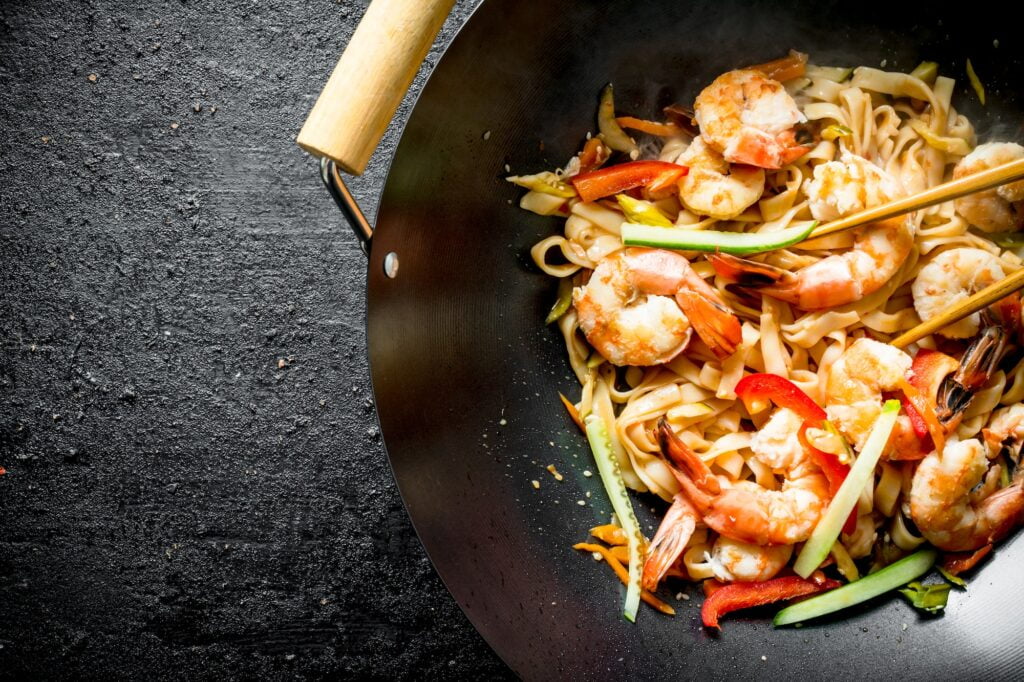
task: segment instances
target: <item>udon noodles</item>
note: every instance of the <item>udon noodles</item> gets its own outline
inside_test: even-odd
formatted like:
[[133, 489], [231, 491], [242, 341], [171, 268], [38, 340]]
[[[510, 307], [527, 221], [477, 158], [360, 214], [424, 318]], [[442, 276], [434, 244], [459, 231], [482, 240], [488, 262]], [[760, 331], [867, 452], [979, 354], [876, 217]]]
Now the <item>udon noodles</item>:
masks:
[[[817, 430], [813, 444], [849, 463], [863, 445], [863, 434], [829, 394], [829, 378], [842, 358], [860, 338], [884, 343], [922, 321], [918, 275], [943, 253], [972, 254], [1005, 276], [1023, 267], [1015, 251], [997, 245], [994, 230], [982, 231], [966, 205], [950, 202], [908, 216], [912, 245], [879, 286], [852, 301], [809, 308], [796, 299], [762, 294], [756, 280], [724, 277], [706, 253], [682, 250], [690, 266], [740, 323], [732, 353], [717, 352], [697, 333], [670, 359], [642, 366], [611, 362], [590, 342], [579, 311], [581, 296], [599, 265], [623, 251], [622, 225], [629, 220], [613, 196], [587, 201], [570, 192], [553, 193], [542, 186], [525, 194], [520, 205], [537, 213], [565, 217], [563, 230], [537, 243], [531, 253], [538, 268], [575, 288], [574, 303], [556, 320], [580, 388], [575, 409], [602, 417], [624, 482], [630, 489], [672, 502], [681, 492], [680, 480], [658, 437], [658, 424], [665, 424], [726, 485], [748, 482], [770, 492], [785, 488], [787, 471], [755, 453], [755, 440], [777, 411], [765, 403], [753, 409], [737, 398], [736, 387], [746, 375], [767, 373], [788, 379], [825, 410], [844, 438]], [[709, 215], [677, 191], [634, 190], [630, 194], [679, 229], [768, 234], [833, 218], [943, 183], [978, 145], [972, 123], [953, 107], [954, 80], [944, 76], [808, 66], [783, 84], [805, 120], [794, 128], [805, 137], [799, 157], [764, 170], [758, 198], [735, 214]], [[857, 501], [855, 529], [842, 534], [831, 552], [843, 573], [879, 569], [927, 542], [911, 509], [911, 491], [925, 453], [893, 452], [892, 442]], [[1019, 449], [1016, 422], [992, 437], [994, 417], [1007, 421], [1024, 396], [1024, 361], [1004, 350], [956, 418], [946, 424], [947, 452], [955, 443], [984, 442], [991, 468], [973, 494], [982, 497], [1007, 486]], [[715, 550], [721, 536], [702, 517], [672, 561], [672, 574], [694, 581], [711, 579], [727, 582], [771, 578], [779, 570], [746, 570], [735, 554]], [[653, 159], [684, 165], [696, 158], [694, 145], [711, 143], [703, 120], [699, 131], [667, 124], [654, 135], [637, 134], [631, 160]], [[852, 231], [752, 256], [746, 260], [793, 273], [830, 257], [861, 248]], [[937, 350], [961, 363], [972, 341], [993, 318], [975, 318], [971, 334], [931, 335], [905, 349], [906, 361], [926, 350]], [[581, 156], [545, 180], [565, 189], [580, 172]], [[951, 280], [971, 280], [955, 260], [950, 260]], [[725, 177], [737, 178], [745, 166], [733, 163]], [[878, 390], [874, 415], [890, 387]], [[842, 170], [840, 179], [829, 180], [826, 168]], [[978, 549], [951, 541], [945, 549]], [[742, 542], [736, 551], [758, 553]], [[899, 258], [895, 251], [875, 258]], [[1004, 201], [1013, 212], [1021, 206]], [[909, 415], [900, 413], [904, 429]]]

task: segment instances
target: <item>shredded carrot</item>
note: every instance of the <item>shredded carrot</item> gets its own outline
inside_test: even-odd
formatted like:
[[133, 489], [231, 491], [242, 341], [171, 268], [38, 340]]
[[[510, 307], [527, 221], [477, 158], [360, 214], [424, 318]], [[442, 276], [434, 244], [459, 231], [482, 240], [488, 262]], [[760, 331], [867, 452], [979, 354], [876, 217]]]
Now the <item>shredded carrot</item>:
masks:
[[914, 408], [923, 419], [931, 436], [936, 452], [941, 456], [945, 443], [945, 431], [937, 419], [935, 406], [930, 399], [911, 383], [901, 378], [899, 387], [910, 401]]
[[629, 554], [628, 547], [619, 545], [610, 548], [611, 555], [621, 562], [627, 564], [629, 561]]
[[616, 546], [619, 545], [626, 545], [628, 541], [626, 536], [622, 529], [618, 526], [613, 524], [605, 524], [590, 529], [590, 535], [610, 545]]
[[585, 143], [584, 147], [578, 155], [580, 162], [580, 173], [584, 173], [589, 172], [598, 168], [607, 160], [610, 155], [610, 151], [602, 142], [600, 138], [596, 137], [592, 137]]
[[[595, 553], [599, 553], [612, 568], [622, 583], [628, 586], [629, 578], [628, 571], [608, 549], [601, 545], [588, 543], [580, 543], [573, 545], [573, 549]], [[641, 590], [641, 599], [656, 610], [667, 615], [675, 615], [675, 610], [669, 605], [662, 601], [646, 590]]]
[[2, 467], [0, 467], [0, 475], [2, 475], [6, 474], [6, 470]]
[[808, 55], [791, 49], [788, 56], [757, 65], [747, 67], [750, 69], [762, 72], [769, 78], [782, 82], [800, 77], [805, 75]]
[[632, 129], [655, 136], [668, 137], [679, 135], [683, 132], [681, 128], [672, 122], [667, 122], [663, 123], [659, 122], [651, 121], [630, 116], [616, 117], [616, 121], [620, 127]]
[[558, 394], [569, 415], [574, 422], [582, 432], [586, 432], [583, 422], [578, 410], [572, 402], [561, 393]]

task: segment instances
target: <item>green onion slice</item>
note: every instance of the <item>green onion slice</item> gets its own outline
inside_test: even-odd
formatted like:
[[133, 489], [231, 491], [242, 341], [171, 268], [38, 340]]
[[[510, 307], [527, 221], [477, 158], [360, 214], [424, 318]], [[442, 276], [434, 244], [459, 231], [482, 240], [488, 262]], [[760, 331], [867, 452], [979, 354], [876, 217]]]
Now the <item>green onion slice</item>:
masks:
[[817, 221], [805, 226], [796, 226], [773, 232], [757, 233], [728, 232], [661, 227], [641, 224], [625, 223], [621, 226], [622, 240], [626, 246], [645, 246], [686, 251], [719, 252], [740, 256], [782, 249], [805, 240], [817, 226]]

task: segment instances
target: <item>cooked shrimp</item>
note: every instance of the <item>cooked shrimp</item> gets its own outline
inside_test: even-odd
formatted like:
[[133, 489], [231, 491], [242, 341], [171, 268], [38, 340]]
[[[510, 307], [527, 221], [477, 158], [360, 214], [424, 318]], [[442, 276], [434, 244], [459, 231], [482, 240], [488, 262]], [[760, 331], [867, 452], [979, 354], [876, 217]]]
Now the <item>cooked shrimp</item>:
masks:
[[763, 169], [746, 166], [730, 167], [721, 155], [707, 144], [701, 137], [696, 137], [676, 163], [688, 166], [689, 172], [679, 183], [679, 196], [682, 203], [692, 212], [722, 220], [733, 219], [759, 200], [764, 190], [765, 177]]
[[808, 148], [795, 145], [794, 125], [807, 120], [780, 82], [769, 78], [759, 71], [748, 69], [729, 71], [718, 77], [697, 96], [694, 107], [694, 114], [704, 140], [728, 161], [764, 168], [777, 169], [801, 156]]
[[[883, 404], [882, 392], [897, 391], [912, 365], [911, 357], [896, 347], [866, 338], [860, 338], [848, 347], [830, 369], [825, 388], [826, 412], [830, 421], [852, 442], [857, 450], [862, 449], [872, 427], [881, 412]], [[908, 417], [900, 416], [889, 443], [888, 452], [918, 452], [917, 439]]]
[[720, 276], [741, 286], [755, 288], [763, 294], [788, 302], [804, 310], [814, 310], [838, 306], [857, 301], [877, 290], [897, 273], [914, 246], [914, 224], [907, 218], [896, 218], [865, 226], [857, 231], [853, 248], [845, 253], [831, 255], [795, 272], [725, 254], [711, 254], [708, 258]]
[[684, 550], [696, 527], [699, 517], [696, 511], [683, 494], [679, 493], [673, 498], [673, 503], [662, 520], [651, 544], [643, 567], [642, 578], [642, 586], [649, 591], [655, 591], [659, 583]]
[[989, 421], [989, 425], [982, 432], [986, 444], [989, 448], [992, 457], [1006, 451], [1015, 462], [1019, 462], [1021, 448], [1024, 443], [1024, 404], [1017, 403], [1008, 407], [1001, 408], [993, 413]]
[[728, 309], [715, 290], [693, 271], [685, 257], [677, 253], [658, 249], [629, 248], [614, 252], [600, 261], [587, 284], [574, 290], [573, 297], [581, 328], [589, 341], [602, 356], [615, 365], [649, 366], [668, 362], [685, 349], [694, 330], [720, 358], [733, 353], [741, 340], [741, 327], [738, 319]]
[[828, 482], [818, 468], [804, 456], [784, 471], [785, 478], [780, 490], [769, 490], [747, 480], [731, 481], [725, 477], [716, 477], [709, 468], [672, 430], [664, 418], [659, 425], [658, 433], [662, 449], [684, 493], [701, 516], [706, 525], [721, 535], [742, 542], [760, 545], [788, 545], [807, 540], [829, 501]]
[[[1018, 230], [1024, 227], [1024, 181], [1018, 181], [992, 189], [972, 194], [955, 200], [954, 205], [957, 212], [968, 222], [981, 230], [991, 233]], [[1024, 148], [1020, 144], [1000, 142], [980, 145], [957, 163], [952, 178], [957, 179], [1022, 158], [1024, 158]]]
[[879, 167], [864, 158], [844, 150], [840, 161], [830, 161], [814, 167], [813, 178], [804, 182], [804, 192], [808, 196], [811, 213], [816, 220], [823, 221], [835, 220], [865, 209], [877, 206], [902, 196], [904, 192], [899, 182]]
[[[941, 253], [922, 267], [912, 285], [914, 306], [921, 320], [930, 320], [951, 306], [964, 300], [983, 288], [1002, 279], [1006, 274], [998, 258], [989, 252], [974, 248], [955, 248]], [[950, 338], [967, 338], [975, 336], [979, 330], [982, 313], [975, 313], [941, 329], [937, 333]]]
[[[941, 456], [934, 451], [923, 459], [914, 474], [910, 495], [910, 513], [921, 534], [936, 547], [948, 551], [970, 551], [999, 540], [1024, 521], [1024, 476], [1020, 471], [1008, 487], [996, 490], [1001, 464], [997, 463], [990, 467], [985, 448], [978, 439], [963, 441], [949, 441]], [[974, 490], [984, 480], [984, 484]]]
[[711, 551], [709, 564], [717, 579], [724, 582], [751, 582], [767, 580], [773, 577], [784, 567], [791, 557], [793, 549], [792, 545], [763, 546], [736, 541], [725, 536], [719, 536], [715, 542]]

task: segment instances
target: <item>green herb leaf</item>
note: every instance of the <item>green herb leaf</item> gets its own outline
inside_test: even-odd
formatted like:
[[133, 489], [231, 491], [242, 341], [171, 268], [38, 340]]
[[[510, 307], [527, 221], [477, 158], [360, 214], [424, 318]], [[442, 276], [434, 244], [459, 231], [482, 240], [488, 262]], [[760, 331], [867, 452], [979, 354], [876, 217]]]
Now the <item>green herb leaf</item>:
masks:
[[930, 613], [937, 613], [946, 607], [951, 584], [941, 583], [926, 585], [916, 581], [909, 583], [905, 588], [897, 590], [906, 597], [914, 607]]

